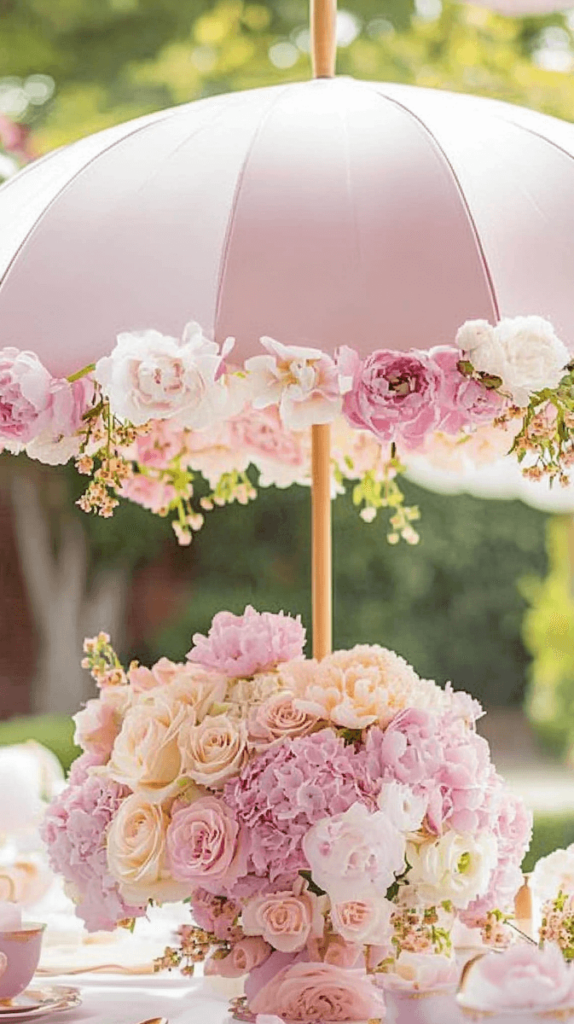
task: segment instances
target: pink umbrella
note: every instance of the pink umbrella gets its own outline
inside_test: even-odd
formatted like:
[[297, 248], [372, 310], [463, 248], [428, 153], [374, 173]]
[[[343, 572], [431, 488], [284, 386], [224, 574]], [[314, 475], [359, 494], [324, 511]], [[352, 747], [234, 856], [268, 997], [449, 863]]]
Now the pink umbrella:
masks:
[[[574, 126], [497, 101], [399, 85], [334, 78], [334, 3], [324, 0], [313, 12], [316, 80], [206, 99], [113, 128], [46, 157], [5, 185], [0, 194], [0, 330], [6, 343], [34, 350], [53, 374], [66, 376], [110, 351], [118, 331], [151, 327], [178, 334], [187, 320], [196, 319], [220, 341], [235, 336], [240, 359], [258, 353], [261, 334], [292, 344], [312, 344], [327, 352], [349, 342], [364, 354], [383, 346], [402, 350], [452, 342], [458, 327], [469, 318], [490, 319], [533, 312], [550, 317], [563, 339], [574, 349], [574, 202]], [[314, 426], [314, 601], [315, 651], [320, 656], [330, 648], [329, 426]]]

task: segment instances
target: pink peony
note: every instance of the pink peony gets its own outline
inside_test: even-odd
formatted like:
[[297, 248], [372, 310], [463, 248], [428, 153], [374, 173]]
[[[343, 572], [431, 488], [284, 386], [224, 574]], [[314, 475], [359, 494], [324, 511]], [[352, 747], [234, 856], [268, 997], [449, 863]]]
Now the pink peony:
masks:
[[34, 353], [8, 347], [0, 350], [0, 439], [4, 441], [13, 441], [25, 444], [39, 434], [50, 421], [51, 391], [52, 380], [49, 373]]
[[303, 839], [303, 849], [311, 870], [314, 883], [328, 893], [332, 903], [337, 904], [363, 897], [367, 898], [384, 897], [397, 876], [405, 871], [405, 837], [393, 825], [382, 811], [371, 812], [364, 804], [355, 803], [343, 813], [324, 818], [311, 827]]
[[51, 866], [55, 872], [62, 874], [77, 905], [76, 913], [84, 920], [88, 931], [113, 930], [121, 920], [143, 915], [146, 907], [126, 905], [119, 892], [117, 884], [109, 873], [106, 851], [106, 834], [109, 826], [120, 807], [127, 792], [125, 788], [110, 780], [91, 774], [78, 786], [70, 786], [48, 807], [42, 829], [42, 837], [47, 846]]
[[214, 617], [208, 636], [196, 633], [193, 638], [193, 647], [187, 657], [192, 661], [221, 672], [231, 678], [251, 677], [256, 673], [272, 669], [282, 662], [301, 657], [305, 641], [305, 631], [299, 617], [293, 618], [283, 613], [258, 613], [251, 606], [247, 606], [243, 615], [237, 616], [229, 612], [220, 612]]
[[150, 423], [146, 431], [139, 434], [135, 442], [133, 457], [139, 464], [149, 468], [166, 469], [172, 460], [180, 454], [185, 448], [185, 435], [184, 430], [167, 420], [155, 420]]
[[249, 869], [257, 875], [269, 878], [271, 882], [283, 877], [293, 878], [308, 864], [301, 845], [311, 826], [328, 815], [341, 813], [357, 802], [375, 807], [376, 786], [366, 774], [364, 754], [347, 745], [329, 728], [308, 736], [286, 741], [255, 757], [243, 768], [239, 776], [226, 784], [223, 797], [245, 830], [249, 854]]
[[253, 463], [260, 472], [260, 485], [264, 487], [273, 485], [282, 488], [307, 481], [310, 469], [308, 455], [302, 434], [287, 430], [282, 424], [277, 407], [256, 410], [249, 406], [242, 414], [229, 422], [229, 434], [236, 461], [240, 452], [248, 463]]
[[558, 946], [547, 946], [542, 949], [526, 943], [519, 943], [500, 953], [491, 953], [477, 960], [466, 975], [462, 989], [461, 1003], [471, 1009], [501, 1012], [535, 1010], [545, 1011], [561, 1007], [574, 1007], [574, 975], [571, 968], [564, 960]]
[[437, 428], [448, 434], [457, 434], [465, 428], [486, 423], [491, 423], [503, 412], [506, 402], [498, 391], [487, 388], [478, 381], [461, 373], [457, 367], [461, 357], [460, 349], [441, 345], [431, 350], [430, 356], [442, 372], [438, 398], [440, 409], [440, 421]]
[[263, 964], [269, 957], [272, 951], [271, 946], [260, 937], [244, 937], [234, 944], [229, 954], [223, 957], [212, 957], [207, 960], [204, 967], [205, 976], [218, 976], [228, 978], [236, 978], [249, 974], [255, 969]]
[[402, 353], [384, 349], [375, 351], [362, 362], [356, 352], [344, 346], [339, 352], [339, 365], [342, 376], [350, 382], [350, 388], [345, 395], [343, 410], [348, 421], [356, 427], [371, 430], [380, 442], [398, 441], [408, 448], [415, 448], [421, 445], [429, 433], [437, 427], [440, 415], [438, 399], [442, 382], [442, 372], [427, 353], [414, 350]]
[[246, 874], [247, 852], [248, 843], [230, 807], [214, 797], [203, 797], [175, 812], [167, 832], [167, 848], [170, 870], [176, 880], [200, 886], [217, 894], [224, 894], [232, 888], [237, 879]]
[[457, 987], [460, 976], [460, 967], [455, 959], [447, 956], [435, 953], [419, 953], [402, 950], [389, 972], [381, 976], [382, 983], [384, 988], [409, 992], [430, 992], [442, 989], [453, 990]]
[[123, 481], [120, 491], [120, 495], [149, 510], [156, 514], [166, 514], [171, 502], [176, 498], [176, 492], [173, 485], [159, 478], [155, 478], [136, 472], [134, 475]]
[[384, 1019], [385, 1011], [382, 996], [371, 983], [365, 972], [361, 970], [346, 970], [338, 966], [326, 963], [298, 963], [280, 971], [251, 1001], [249, 1007], [252, 1013], [259, 1014], [275, 1013], [291, 1022], [342, 1022], [373, 1018]]

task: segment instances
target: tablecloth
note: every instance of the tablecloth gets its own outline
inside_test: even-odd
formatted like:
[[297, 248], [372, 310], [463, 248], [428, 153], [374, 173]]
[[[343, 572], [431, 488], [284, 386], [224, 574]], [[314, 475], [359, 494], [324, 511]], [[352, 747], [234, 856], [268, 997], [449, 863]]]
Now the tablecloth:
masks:
[[164, 977], [144, 979], [135, 979], [101, 975], [96, 978], [91, 976], [51, 978], [49, 984], [71, 985], [81, 989], [82, 1005], [74, 1009], [46, 1017], [46, 1024], [122, 1024], [136, 1024], [153, 1017], [167, 1017], [170, 1024], [229, 1024], [230, 1020], [227, 1001], [206, 990], [206, 983], [201, 979], [182, 979], [178, 977]]

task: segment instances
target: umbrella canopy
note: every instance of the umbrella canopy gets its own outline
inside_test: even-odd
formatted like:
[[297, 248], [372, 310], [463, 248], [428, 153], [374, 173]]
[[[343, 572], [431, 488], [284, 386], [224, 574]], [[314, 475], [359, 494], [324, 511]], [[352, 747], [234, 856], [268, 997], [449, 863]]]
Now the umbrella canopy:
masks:
[[364, 355], [377, 348], [405, 349], [452, 342], [459, 326], [470, 317], [490, 319], [534, 312], [549, 317], [562, 338], [574, 348], [574, 305], [570, 299], [574, 268], [574, 126], [501, 102], [410, 87], [334, 78], [206, 99], [105, 131], [46, 157], [0, 189], [0, 330], [7, 344], [34, 350], [53, 375], [68, 375], [112, 350], [117, 332], [152, 327], [175, 335], [192, 318], [219, 340], [235, 335], [238, 361], [258, 352], [261, 334], [292, 344], [310, 343], [330, 353], [341, 344], [352, 344]]

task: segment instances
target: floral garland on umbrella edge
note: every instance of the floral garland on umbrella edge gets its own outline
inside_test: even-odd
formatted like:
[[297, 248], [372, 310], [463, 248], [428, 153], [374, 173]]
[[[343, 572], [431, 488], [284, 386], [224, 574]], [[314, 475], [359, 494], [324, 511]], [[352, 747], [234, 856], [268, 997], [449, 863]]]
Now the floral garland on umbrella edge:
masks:
[[[381, 348], [364, 359], [345, 345], [331, 357], [314, 348], [285, 345], [266, 336], [260, 340], [265, 353], [251, 358], [239, 369], [230, 362], [233, 338], [220, 346], [206, 337], [198, 323], [188, 324], [180, 340], [154, 330], [120, 334], [112, 354], [62, 380], [53, 378], [34, 353], [10, 347], [0, 350], [0, 447], [53, 465], [75, 460], [79, 472], [92, 477], [79, 503], [84, 510], [109, 517], [123, 496], [161, 515], [175, 514], [174, 531], [183, 545], [203, 523], [203, 512], [234, 501], [244, 504], [257, 495], [247, 469], [253, 464], [260, 472], [260, 486], [310, 484], [310, 426], [321, 423], [333, 423], [333, 494], [342, 492], [347, 481], [354, 481], [353, 499], [367, 522], [382, 508], [390, 510], [389, 541], [416, 543], [418, 509], [406, 507], [397, 478], [414, 455], [431, 456], [438, 445], [484, 462], [512, 451], [528, 477], [568, 483], [574, 456], [574, 376], [569, 354], [548, 321], [535, 315], [502, 320], [494, 327], [484, 320], [468, 321], [458, 332], [455, 345], [401, 353]], [[194, 474], [201, 473], [211, 488], [196, 507], [192, 504]]]

